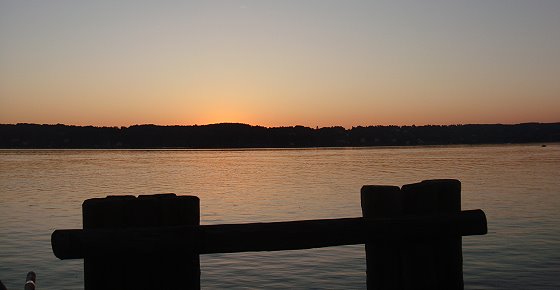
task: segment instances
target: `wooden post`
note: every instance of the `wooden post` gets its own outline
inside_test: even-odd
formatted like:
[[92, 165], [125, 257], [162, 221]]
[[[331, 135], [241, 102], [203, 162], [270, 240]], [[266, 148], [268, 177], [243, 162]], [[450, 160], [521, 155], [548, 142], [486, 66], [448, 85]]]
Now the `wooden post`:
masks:
[[[455, 237], [433, 237], [421, 239], [407, 240], [370, 241], [366, 246], [367, 274], [367, 289], [463, 289], [462, 256], [462, 240], [461, 235]], [[429, 215], [461, 212], [460, 182], [456, 180], [428, 180], [418, 183], [406, 185], [401, 188], [390, 186], [363, 186], [361, 192], [362, 211], [364, 218], [416, 217], [420, 217]]]
[[[379, 240], [365, 244], [367, 273], [367, 289], [401, 289], [401, 283], [400, 246], [396, 241]], [[361, 192], [361, 201], [362, 213], [364, 218], [392, 218], [401, 216], [402, 211], [401, 207], [402, 199], [399, 187], [395, 186], [383, 186], [367, 185], [362, 187]]]
[[[463, 289], [462, 254], [462, 236], [454, 237], [441, 237], [411, 244], [403, 248], [402, 254], [403, 264], [403, 278], [405, 289]], [[417, 183], [402, 186], [403, 204], [403, 214], [408, 215], [420, 216], [441, 213], [450, 213], [461, 212], [461, 185], [459, 180], [428, 180]]]
[[[84, 257], [84, 282], [86, 290], [97, 289], [200, 289], [200, 264], [198, 254], [192, 254], [187, 251], [182, 253], [167, 253], [163, 254], [157, 249], [152, 253], [141, 255], [132, 255], [125, 253], [112, 253], [100, 256]], [[200, 219], [199, 198], [194, 196], [176, 196], [172, 194], [161, 194], [163, 195], [129, 196], [111, 196], [86, 200], [83, 204], [83, 229], [122, 228], [170, 226], [189, 225], [199, 225]]]

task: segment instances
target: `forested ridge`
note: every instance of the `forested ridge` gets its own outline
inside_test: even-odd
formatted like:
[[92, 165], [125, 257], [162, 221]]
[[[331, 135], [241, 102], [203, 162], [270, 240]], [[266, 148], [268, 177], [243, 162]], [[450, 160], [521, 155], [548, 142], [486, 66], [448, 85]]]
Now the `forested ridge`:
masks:
[[511, 143], [560, 142], [560, 123], [528, 123], [511, 125], [495, 124], [443, 125], [409, 126], [360, 126], [347, 129], [339, 126], [318, 128], [299, 126], [269, 128], [236, 123], [225, 123], [205, 125], [180, 126], [136, 125], [128, 127], [106, 127], [36, 124], [19, 123], [21, 124], [0, 124], [0, 148], [152, 148], [275, 148], [388, 146], [439, 145], [462, 144], [496, 144]]

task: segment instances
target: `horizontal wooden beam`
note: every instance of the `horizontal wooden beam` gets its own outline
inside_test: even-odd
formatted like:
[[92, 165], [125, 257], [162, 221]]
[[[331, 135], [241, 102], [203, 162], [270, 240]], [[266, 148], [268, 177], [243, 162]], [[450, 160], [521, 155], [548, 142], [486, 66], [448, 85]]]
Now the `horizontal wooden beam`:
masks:
[[487, 233], [487, 222], [483, 210], [469, 210], [453, 214], [442, 214], [418, 217], [414, 216], [387, 219], [373, 218], [350, 218], [261, 223], [184, 226], [174, 226], [147, 228], [75, 229], [54, 231], [51, 237], [51, 242], [54, 254], [61, 259], [80, 259], [86, 257], [105, 255], [127, 255], [158, 254], [169, 255], [188, 252], [197, 254], [292, 250], [359, 244], [379, 240], [412, 241], [444, 236], [457, 236], [482, 235]]

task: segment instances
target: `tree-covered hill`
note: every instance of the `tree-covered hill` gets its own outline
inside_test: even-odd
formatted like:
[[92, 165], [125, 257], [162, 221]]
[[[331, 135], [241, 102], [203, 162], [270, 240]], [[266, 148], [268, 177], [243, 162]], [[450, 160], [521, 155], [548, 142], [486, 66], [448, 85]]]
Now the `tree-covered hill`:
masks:
[[494, 124], [405, 126], [382, 126], [354, 127], [350, 129], [339, 127], [312, 128], [300, 126], [271, 128], [234, 123], [210, 124], [208, 125], [178, 126], [138, 125], [127, 127], [106, 127], [28, 124], [0, 124], [0, 148], [264, 148], [368, 146], [398, 146], [464, 144], [491, 144], [545, 142], [560, 142], [560, 123], [530, 123], [511, 125]]

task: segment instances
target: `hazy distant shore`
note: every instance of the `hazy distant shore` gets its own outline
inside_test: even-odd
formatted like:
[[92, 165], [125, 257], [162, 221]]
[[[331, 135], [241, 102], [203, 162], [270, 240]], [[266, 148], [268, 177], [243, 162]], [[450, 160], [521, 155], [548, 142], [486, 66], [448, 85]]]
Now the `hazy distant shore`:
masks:
[[47, 149], [51, 148], [66, 149], [125, 149], [148, 148], [288, 148], [323, 147], [399, 146], [471, 144], [541, 143], [560, 142], [560, 123], [528, 123], [511, 125], [495, 124], [443, 125], [409, 126], [360, 126], [349, 129], [338, 127], [312, 128], [301, 126], [271, 128], [234, 123], [222, 123], [207, 125], [179, 126], [138, 125], [127, 127], [105, 127], [33, 124], [0, 124], [0, 148], [9, 149]]

